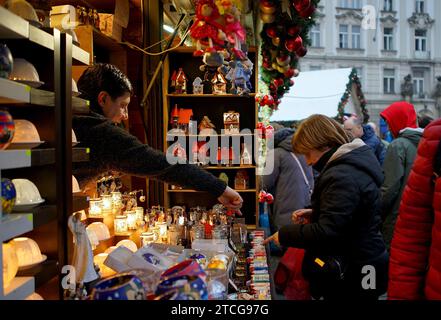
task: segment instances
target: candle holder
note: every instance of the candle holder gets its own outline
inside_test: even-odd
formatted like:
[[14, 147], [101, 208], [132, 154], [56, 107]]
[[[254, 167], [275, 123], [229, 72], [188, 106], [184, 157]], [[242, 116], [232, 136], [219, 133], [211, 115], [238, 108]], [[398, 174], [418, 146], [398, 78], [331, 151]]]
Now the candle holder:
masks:
[[89, 204], [89, 216], [97, 217], [102, 215], [102, 202], [101, 198], [97, 198], [93, 199], [90, 199]]
[[142, 246], [145, 246], [150, 244], [154, 242], [155, 240], [155, 234], [152, 232], [143, 232], [140, 237], [141, 239]]
[[102, 208], [101, 206], [102, 211], [109, 212], [112, 210], [113, 204], [112, 196], [110, 195], [104, 195], [101, 197], [102, 201]]
[[138, 222], [140, 222], [144, 221], [144, 208], [142, 207], [137, 207], [135, 208], [136, 214], [136, 221]]
[[121, 215], [119, 215], [115, 217], [114, 222], [114, 228], [115, 234], [123, 235], [127, 233], [128, 231], [127, 216]]
[[125, 215], [127, 216], [127, 226], [129, 230], [136, 230], [137, 228], [137, 214], [135, 210], [130, 210], [132, 211], [125, 211], [124, 214]]
[[156, 222], [156, 227], [160, 228], [159, 229], [159, 240], [164, 243], [167, 243], [167, 236], [168, 238], [167, 231], [167, 222]]
[[122, 196], [121, 192], [111, 192], [112, 202], [112, 207], [114, 211], [116, 211], [121, 208], [122, 208], [123, 205], [122, 200]]

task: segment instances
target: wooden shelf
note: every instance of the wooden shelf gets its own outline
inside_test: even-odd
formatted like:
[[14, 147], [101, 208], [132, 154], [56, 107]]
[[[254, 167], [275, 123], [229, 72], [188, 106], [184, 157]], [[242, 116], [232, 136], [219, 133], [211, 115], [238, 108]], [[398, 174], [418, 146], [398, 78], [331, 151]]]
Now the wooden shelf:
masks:
[[[174, 190], [168, 189], [167, 192], [172, 193], [208, 193], [205, 191], [200, 191], [184, 189], [182, 190]], [[256, 193], [257, 190], [255, 189], [248, 189], [246, 190], [234, 190], [237, 191], [239, 193]]]
[[[33, 230], [39, 227], [47, 224], [56, 220], [57, 218], [57, 213], [56, 206], [54, 205], [41, 205], [39, 206], [34, 208], [30, 210], [30, 213], [26, 213], [32, 215], [32, 224], [33, 226], [31, 230]], [[13, 212], [9, 215], [16, 216], [24, 214], [22, 213], [17, 213]]]
[[[53, 92], [37, 89], [21, 83], [6, 79], [0, 78], [0, 90], [1, 94], [0, 99], [0, 104], [12, 104], [20, 106], [32, 106], [55, 107], [55, 93]], [[72, 108], [74, 113], [89, 113], [89, 101], [76, 97], [72, 97]]]
[[23, 300], [34, 292], [35, 288], [35, 283], [33, 277], [15, 277], [12, 281], [10, 285], [5, 289], [3, 295], [0, 290], [0, 300]]
[[[32, 43], [52, 51], [54, 50], [54, 40], [52, 34], [32, 25], [27, 21], [11, 12], [3, 7], [0, 6], [0, 39], [27, 39]], [[88, 53], [82, 49], [74, 45], [72, 52], [72, 57], [75, 62], [81, 64], [88, 65], [90, 57]]]
[[13, 169], [28, 167], [30, 167], [32, 163], [31, 150], [4, 150], [0, 152], [0, 170]]
[[100, 0], [72, 0], [68, 1], [64, 0], [50, 0], [49, 2], [51, 6], [64, 5], [68, 3], [74, 6], [81, 5], [79, 6], [84, 6], [102, 11], [107, 11], [105, 12], [113, 13], [115, 8], [116, 2], [116, 0], [104, 0], [106, 1]]
[[[46, 149], [16, 150], [10, 150], [0, 151], [0, 170], [21, 168], [28, 167], [34, 167], [55, 164], [55, 148], [48, 148]], [[85, 162], [89, 161], [90, 148], [72, 148], [72, 162]]]
[[29, 213], [24, 214], [6, 214], [0, 217], [0, 242], [4, 242], [8, 240], [33, 230], [33, 215]]
[[256, 95], [256, 93], [250, 93], [249, 95], [245, 95], [227, 94], [177, 94], [167, 94], [167, 97], [178, 98], [243, 98], [254, 98]]
[[123, 50], [123, 46], [116, 40], [106, 35], [99, 30], [95, 28], [91, 28], [93, 29], [93, 45], [96, 46], [106, 49], [108, 51], [118, 51]]
[[57, 261], [53, 260], [47, 260], [29, 269], [18, 271], [17, 276], [22, 277], [33, 277], [35, 284], [35, 288], [38, 288], [53, 278], [57, 276], [59, 272], [58, 269], [58, 265]]
[[73, 194], [73, 212], [75, 212], [87, 209], [89, 206], [89, 197], [85, 195], [81, 194]]

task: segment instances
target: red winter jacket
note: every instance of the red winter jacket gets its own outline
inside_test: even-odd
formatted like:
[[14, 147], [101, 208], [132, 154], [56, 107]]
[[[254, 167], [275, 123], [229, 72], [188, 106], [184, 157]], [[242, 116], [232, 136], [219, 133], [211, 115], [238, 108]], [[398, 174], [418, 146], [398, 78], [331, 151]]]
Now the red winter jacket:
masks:
[[406, 299], [413, 300], [422, 299], [441, 300], [441, 178], [436, 179], [435, 185], [432, 181], [434, 158], [441, 140], [441, 118], [431, 124], [426, 128], [418, 149], [418, 154], [416, 158], [403, 195], [391, 247], [389, 277], [388, 298], [392, 300], [397, 299]]

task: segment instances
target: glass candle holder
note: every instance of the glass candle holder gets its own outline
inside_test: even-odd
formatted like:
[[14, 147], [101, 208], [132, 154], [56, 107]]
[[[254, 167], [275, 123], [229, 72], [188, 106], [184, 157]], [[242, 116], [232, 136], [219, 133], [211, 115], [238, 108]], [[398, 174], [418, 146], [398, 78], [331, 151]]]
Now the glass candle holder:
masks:
[[149, 231], [153, 233], [155, 238], [154, 239], [155, 243], [156, 242], [160, 239], [160, 236], [159, 227], [155, 226], [156, 227], [151, 227]]
[[137, 207], [135, 208], [136, 214], [136, 218], [137, 222], [145, 221], [144, 220], [144, 208], [142, 207]]
[[112, 200], [112, 196], [110, 195], [104, 195], [100, 198], [102, 198], [102, 211], [110, 212], [112, 209], [112, 204], [113, 204]]
[[117, 216], [116, 216], [114, 220], [114, 228], [115, 234], [122, 234], [127, 233], [128, 229], [127, 220], [127, 216], [121, 215]]
[[137, 216], [136, 211], [132, 210], [133, 211], [125, 211], [124, 213], [127, 217], [127, 226], [129, 230], [136, 230], [137, 228]]
[[171, 245], [177, 245], [178, 238], [179, 234], [178, 230], [175, 225], [171, 225], [168, 231], [168, 243]]
[[166, 243], [167, 241], [167, 222], [156, 222], [156, 227], [160, 228], [159, 229], [159, 240], [161, 240], [161, 242]]
[[112, 202], [113, 207], [116, 208], [121, 208], [122, 206], [122, 196], [121, 192], [111, 192]]
[[142, 246], [145, 246], [150, 244], [154, 242], [155, 240], [155, 234], [152, 232], [143, 232], [140, 237], [141, 238], [141, 242]]
[[92, 216], [100, 216], [102, 213], [102, 202], [101, 198], [96, 198], [94, 199], [90, 199], [89, 204], [89, 215]]

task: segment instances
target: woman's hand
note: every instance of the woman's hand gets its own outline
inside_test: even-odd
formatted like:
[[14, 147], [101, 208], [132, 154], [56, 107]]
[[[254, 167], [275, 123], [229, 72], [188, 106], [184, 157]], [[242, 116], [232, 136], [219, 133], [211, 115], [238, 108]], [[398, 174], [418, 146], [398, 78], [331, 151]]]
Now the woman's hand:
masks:
[[276, 232], [276, 233], [264, 240], [263, 245], [265, 245], [272, 241], [273, 242], [278, 246], [280, 246], [279, 237], [278, 232]]
[[312, 210], [313, 209], [300, 209], [292, 213], [292, 221], [296, 224], [309, 224], [311, 220]]
[[227, 186], [224, 192], [218, 199], [219, 202], [229, 209], [238, 210], [242, 207], [243, 201], [243, 200], [239, 194], [239, 193]]

